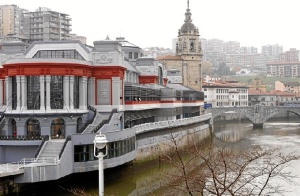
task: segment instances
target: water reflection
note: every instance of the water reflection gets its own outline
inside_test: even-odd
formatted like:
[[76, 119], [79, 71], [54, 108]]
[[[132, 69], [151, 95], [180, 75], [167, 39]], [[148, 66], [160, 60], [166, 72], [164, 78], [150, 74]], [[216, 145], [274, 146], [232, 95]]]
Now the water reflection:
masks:
[[[296, 118], [288, 121], [285, 119], [278, 119], [269, 122], [264, 125], [263, 129], [253, 129], [252, 123], [248, 121], [229, 121], [215, 122], [214, 127], [214, 145], [224, 144], [227, 140], [229, 144], [230, 148], [243, 148], [247, 149], [250, 145], [256, 145], [268, 147], [283, 147], [285, 152], [296, 152], [300, 154], [300, 120]], [[105, 195], [151, 195], [152, 190], [162, 186], [164, 180], [162, 177], [164, 172], [173, 170], [170, 166], [162, 165], [158, 159], [154, 161], [145, 163], [136, 163], [132, 165], [127, 165], [109, 170], [105, 170]], [[36, 191], [36, 195], [72, 195], [67, 191], [62, 189], [61, 187], [65, 188], [74, 187], [84, 187], [87, 193], [93, 195], [98, 195], [98, 172], [91, 172], [93, 173], [81, 175], [75, 178], [75, 175], [62, 181], [51, 182], [54, 184], [43, 186], [40, 192]], [[288, 184], [285, 182], [280, 182], [291, 191], [284, 195], [300, 195], [300, 187], [293, 184]], [[294, 173], [300, 175], [300, 168], [299, 170], [300, 161], [293, 161], [288, 169]], [[155, 195], [165, 195], [163, 191]], [[297, 183], [300, 184], [300, 179], [296, 179]], [[38, 190], [37, 185], [34, 185], [35, 190]]]
[[[231, 142], [234, 148], [241, 148], [245, 149], [252, 145], [256, 145], [267, 148], [280, 148], [283, 153], [289, 153], [300, 154], [300, 129], [299, 118], [296, 118], [287, 120], [288, 119], [278, 119], [265, 123], [263, 129], [253, 129], [251, 122], [241, 122], [237, 121], [233, 122], [216, 122], [214, 125], [214, 130], [215, 140], [224, 142], [226, 141]], [[295, 184], [287, 182], [283, 180], [279, 180], [272, 183], [277, 183], [282, 185], [285, 189], [289, 191], [283, 195], [289, 196], [293, 196], [300, 195], [300, 178], [295, 178]], [[293, 161], [286, 170], [291, 172], [296, 175], [300, 177], [300, 168], [299, 170], [300, 161]], [[216, 141], [216, 145], [218, 144]]]

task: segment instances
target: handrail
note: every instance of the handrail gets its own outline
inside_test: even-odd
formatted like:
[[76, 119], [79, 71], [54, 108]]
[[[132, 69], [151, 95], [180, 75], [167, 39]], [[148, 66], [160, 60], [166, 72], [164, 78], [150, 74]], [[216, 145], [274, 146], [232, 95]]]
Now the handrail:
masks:
[[35, 154], [35, 158], [37, 158], [46, 140], [47, 142], [49, 139], [49, 135], [46, 135], [42, 140], [42, 141], [37, 150]]
[[71, 135], [68, 135], [65, 141], [61, 150], [59, 154], [59, 157], [58, 158], [60, 159], [62, 155], [62, 154], [64, 151], [68, 142], [71, 141]]
[[89, 125], [93, 123], [97, 113], [96, 108], [93, 107], [89, 105], [87, 107], [90, 111], [94, 112], [93, 118], [92, 118], [85, 122], [85, 124], [79, 129], [78, 133], [82, 133]]
[[118, 110], [115, 108], [111, 111], [109, 118], [107, 119], [102, 120], [102, 122], [95, 127], [92, 132], [93, 133], [97, 133], [104, 125], [109, 123], [113, 115], [113, 114], [117, 113]]
[[46, 137], [50, 137], [48, 135], [32, 136], [19, 135], [15, 136], [9, 135], [0, 135], [0, 140], [42, 140]]

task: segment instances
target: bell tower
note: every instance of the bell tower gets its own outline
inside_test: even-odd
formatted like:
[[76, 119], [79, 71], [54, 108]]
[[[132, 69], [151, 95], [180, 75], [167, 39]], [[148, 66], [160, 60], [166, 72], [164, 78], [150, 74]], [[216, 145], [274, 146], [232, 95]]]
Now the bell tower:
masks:
[[176, 55], [181, 57], [183, 60], [182, 66], [182, 70], [183, 84], [188, 86], [197, 90], [201, 90], [202, 86], [201, 66], [202, 58], [202, 52], [200, 40], [199, 30], [192, 22], [192, 15], [190, 11], [189, 4], [189, 0], [187, 0], [187, 6], [184, 23], [181, 27], [178, 32], [178, 40], [176, 46]]

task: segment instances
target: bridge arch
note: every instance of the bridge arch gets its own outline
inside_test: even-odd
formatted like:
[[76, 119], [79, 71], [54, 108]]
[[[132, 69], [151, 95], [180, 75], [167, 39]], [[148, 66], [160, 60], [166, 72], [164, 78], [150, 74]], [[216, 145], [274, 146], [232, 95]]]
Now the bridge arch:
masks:
[[266, 122], [275, 115], [279, 113], [286, 112], [290, 112], [295, 114], [299, 116], [300, 118], [300, 107], [293, 107], [273, 106], [254, 105], [256, 106], [242, 107], [229, 107], [211, 108], [207, 109], [207, 113], [212, 113], [212, 119], [213, 119], [223, 114], [229, 114], [227, 113], [231, 111], [239, 114], [239, 118], [245, 117], [250, 120], [253, 124], [254, 127], [262, 128], [264, 123]]

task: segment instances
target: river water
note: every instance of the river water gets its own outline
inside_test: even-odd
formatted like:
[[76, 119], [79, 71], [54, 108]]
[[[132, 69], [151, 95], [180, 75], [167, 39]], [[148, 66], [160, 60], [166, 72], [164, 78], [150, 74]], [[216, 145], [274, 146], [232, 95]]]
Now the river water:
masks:
[[[271, 120], [264, 125], [263, 129], [253, 129], [252, 124], [248, 121], [220, 121], [214, 123], [214, 140], [225, 140], [232, 144], [235, 147], [246, 147], [252, 145], [259, 145], [265, 147], [282, 147], [285, 152], [294, 152], [300, 154], [300, 119], [294, 118], [296, 119], [281, 119]], [[157, 191], [153, 190], [159, 188], [163, 181], [162, 174], [167, 170], [172, 170], [173, 168], [165, 165], [161, 165], [161, 161], [156, 160], [145, 163], [135, 163], [112, 169], [105, 170], [105, 195], [118, 195], [122, 196], [129, 195], [135, 196], [139, 195], [151, 195], [152, 192], [155, 195], [166, 195], [163, 188], [161, 188]], [[82, 189], [86, 193], [92, 195], [98, 195], [98, 172], [91, 172], [85, 174], [73, 175], [58, 181], [45, 183], [41, 183], [37, 185], [27, 186], [22, 190], [33, 195], [73, 195], [68, 190], [76, 188]], [[296, 184], [287, 183], [283, 181], [280, 183], [289, 191], [283, 195], [292, 196], [300, 196], [300, 178], [295, 179]], [[298, 161], [293, 161], [287, 169], [300, 176], [300, 160]]]

